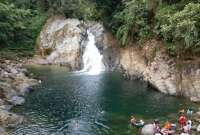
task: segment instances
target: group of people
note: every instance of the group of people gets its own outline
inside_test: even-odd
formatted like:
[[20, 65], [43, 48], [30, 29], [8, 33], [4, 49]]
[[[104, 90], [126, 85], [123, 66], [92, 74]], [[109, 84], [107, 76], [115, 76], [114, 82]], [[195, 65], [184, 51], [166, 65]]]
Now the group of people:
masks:
[[[192, 116], [193, 112], [192, 108], [189, 108], [185, 114], [185, 112], [183, 109], [180, 113], [180, 116], [178, 120], [179, 126], [180, 124], [180, 129], [181, 129], [180, 131], [182, 132], [181, 135], [189, 135], [191, 134], [192, 124]], [[171, 123], [168, 121], [165, 123], [163, 127], [160, 126], [160, 122], [159, 119], [155, 119], [152, 125], [153, 125], [155, 135], [172, 135], [176, 133], [177, 129], [177, 125], [175, 123]], [[132, 115], [130, 122], [133, 127], [135, 127], [139, 128], [144, 126], [145, 124], [146, 123], [142, 120], [137, 121], [135, 117], [133, 116]]]
[[184, 109], [181, 113], [182, 113], [180, 117], [179, 118], [179, 124], [181, 125], [182, 135], [184, 135], [191, 134], [192, 124], [192, 117], [193, 111], [190, 107], [187, 111], [187, 119], [184, 113]]

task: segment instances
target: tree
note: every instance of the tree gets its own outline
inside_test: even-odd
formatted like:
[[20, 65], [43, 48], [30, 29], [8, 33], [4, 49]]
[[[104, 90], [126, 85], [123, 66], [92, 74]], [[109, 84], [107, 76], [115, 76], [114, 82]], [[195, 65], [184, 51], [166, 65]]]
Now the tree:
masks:
[[20, 30], [24, 30], [25, 29], [25, 25], [23, 23], [24, 19], [31, 14], [29, 10], [27, 10], [16, 8], [14, 4], [6, 4], [0, 3], [0, 42], [2, 46], [2, 44], [6, 44], [10, 41], [14, 40], [15, 37], [16, 39], [16, 35]]
[[200, 4], [194, 3], [190, 3], [186, 5], [184, 9], [171, 15], [167, 17], [165, 22], [162, 22], [161, 29], [162, 36], [163, 36], [166, 41], [167, 41], [171, 40], [174, 44], [176, 49], [176, 52], [181, 52], [183, 53], [189, 51], [196, 52], [200, 51], [200, 8]]
[[122, 47], [123, 46], [127, 45], [130, 41], [136, 40], [140, 40], [146, 38], [148, 38], [151, 34], [151, 26], [152, 20], [151, 11], [148, 7], [146, 2], [142, 0], [129, 0], [127, 1], [123, 1], [123, 6], [122, 10], [115, 13], [112, 21], [113, 23], [113, 28], [114, 32], [121, 43]]

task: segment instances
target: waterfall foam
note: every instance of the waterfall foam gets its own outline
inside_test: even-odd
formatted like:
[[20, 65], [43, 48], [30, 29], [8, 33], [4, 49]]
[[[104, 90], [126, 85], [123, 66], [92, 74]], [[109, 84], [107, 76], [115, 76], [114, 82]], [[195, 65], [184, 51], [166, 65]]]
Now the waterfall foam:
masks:
[[91, 75], [96, 75], [100, 73], [105, 70], [105, 67], [102, 61], [103, 56], [101, 55], [99, 51], [95, 45], [95, 37], [91, 32], [87, 31], [88, 37], [88, 42], [85, 49], [83, 56], [83, 64], [84, 66], [82, 70], [80, 71], [85, 72], [86, 72]]

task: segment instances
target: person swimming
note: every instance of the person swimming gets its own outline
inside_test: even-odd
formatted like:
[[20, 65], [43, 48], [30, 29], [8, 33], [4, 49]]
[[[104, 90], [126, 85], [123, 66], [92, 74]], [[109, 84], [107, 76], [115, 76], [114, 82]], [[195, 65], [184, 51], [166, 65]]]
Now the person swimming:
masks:
[[135, 127], [139, 128], [144, 126], [145, 124], [146, 123], [142, 120], [137, 121], [135, 117], [132, 115], [131, 118], [130, 122], [133, 127]]
[[131, 118], [130, 122], [133, 127], [137, 121], [135, 117], [132, 115]]

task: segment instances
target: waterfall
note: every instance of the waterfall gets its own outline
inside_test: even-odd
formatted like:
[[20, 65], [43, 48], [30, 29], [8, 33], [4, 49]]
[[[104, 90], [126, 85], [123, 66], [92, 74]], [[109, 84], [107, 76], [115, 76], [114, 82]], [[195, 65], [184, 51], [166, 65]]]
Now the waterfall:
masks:
[[91, 75], [96, 75], [105, 70], [105, 67], [102, 61], [103, 56], [101, 55], [99, 51], [95, 45], [95, 36], [91, 33], [88, 31], [87, 30], [88, 38], [88, 42], [85, 49], [83, 56], [83, 66], [84, 66], [82, 70], [80, 71], [85, 72], [86, 72]]

